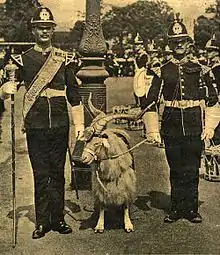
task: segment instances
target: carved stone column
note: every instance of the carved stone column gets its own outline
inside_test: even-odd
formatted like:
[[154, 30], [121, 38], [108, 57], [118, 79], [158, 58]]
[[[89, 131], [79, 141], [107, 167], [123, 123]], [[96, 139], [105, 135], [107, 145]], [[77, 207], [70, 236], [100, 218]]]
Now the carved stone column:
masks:
[[[78, 71], [77, 76], [82, 82], [80, 89], [80, 93], [82, 97], [85, 108], [85, 125], [87, 126], [92, 122], [92, 118], [88, 110], [87, 103], [88, 97], [91, 91], [92, 93], [92, 101], [95, 106], [101, 110], [106, 111], [106, 86], [104, 83], [105, 79], [108, 77], [108, 73], [105, 69], [104, 64], [104, 56], [107, 50], [105, 41], [102, 30], [100, 19], [100, 0], [86, 0], [86, 20], [85, 27], [82, 39], [79, 48], [79, 53], [83, 56], [81, 59], [83, 63], [83, 67]], [[79, 189], [91, 189], [91, 167], [76, 164], [74, 167], [75, 172], [75, 176], [77, 183]], [[74, 175], [72, 175], [72, 187], [76, 188], [73, 181]]]
[[[82, 39], [79, 47], [79, 51], [82, 56], [83, 66], [77, 74], [78, 78], [82, 81], [81, 89], [80, 87], [81, 94], [84, 100], [85, 108], [87, 105], [87, 101], [89, 93], [92, 92], [92, 98], [93, 104], [101, 110], [106, 111], [106, 87], [104, 83], [105, 79], [108, 77], [108, 73], [105, 69], [104, 64], [104, 56], [107, 50], [105, 41], [102, 30], [100, 18], [100, 0], [86, 0], [86, 20], [85, 27]], [[87, 126], [92, 120], [86, 109], [85, 109], [86, 115], [86, 124]]]

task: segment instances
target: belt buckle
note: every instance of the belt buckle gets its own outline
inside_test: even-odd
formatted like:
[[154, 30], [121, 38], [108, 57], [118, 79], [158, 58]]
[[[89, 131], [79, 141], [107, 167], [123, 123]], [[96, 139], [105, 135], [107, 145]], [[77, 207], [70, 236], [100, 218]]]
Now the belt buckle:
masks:
[[187, 101], [183, 100], [182, 100], [179, 102], [181, 108], [182, 107], [186, 107], [187, 105]]

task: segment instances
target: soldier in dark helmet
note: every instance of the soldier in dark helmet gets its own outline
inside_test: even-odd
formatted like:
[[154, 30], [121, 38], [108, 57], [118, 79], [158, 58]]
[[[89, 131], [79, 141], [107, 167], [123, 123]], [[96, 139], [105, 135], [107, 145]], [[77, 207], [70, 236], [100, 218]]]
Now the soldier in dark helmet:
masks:
[[[200, 223], [202, 218], [198, 211], [198, 197], [199, 171], [201, 159], [201, 153], [203, 149], [203, 139], [209, 139], [213, 135], [209, 125], [212, 122], [208, 120], [203, 128], [203, 115], [204, 109], [208, 113], [217, 107], [217, 97], [215, 89], [211, 82], [209, 74], [210, 69], [200, 64], [197, 59], [187, 57], [188, 46], [191, 41], [185, 26], [177, 16], [174, 21], [168, 29], [168, 35], [169, 46], [173, 52], [173, 58], [167, 62], [155, 73], [149, 93], [148, 92], [146, 107], [155, 101], [155, 105], [149, 111], [145, 113], [148, 125], [147, 130], [156, 141], [160, 143], [160, 135], [163, 138], [165, 147], [166, 156], [170, 170], [171, 198], [171, 206], [169, 214], [164, 218], [164, 222], [169, 223], [175, 222], [181, 218], [185, 218], [193, 223]], [[158, 121], [158, 116], [156, 106], [161, 94], [164, 99], [164, 108], [161, 125], [161, 129], [159, 134]]]
[[[215, 34], [214, 33], [212, 37], [206, 44], [206, 48], [205, 46], [207, 56], [208, 64], [208, 65], [211, 69], [211, 77], [213, 85], [216, 89], [218, 96], [218, 102], [220, 102], [220, 49], [219, 47], [220, 43]], [[215, 130], [214, 135], [211, 141], [211, 145], [219, 145], [220, 143], [220, 125], [218, 120], [217, 122], [217, 127]], [[219, 178], [219, 177], [218, 169], [211, 177], [211, 179]], [[216, 156], [215, 158], [216, 162], [220, 163], [220, 158]], [[207, 165], [212, 167], [213, 167], [212, 163], [211, 165]], [[210, 160], [210, 156], [206, 156], [209, 158]], [[216, 114], [214, 115], [218, 115], [220, 114]], [[220, 121], [220, 116], [219, 119]]]
[[[84, 129], [84, 122], [83, 107], [78, 90], [77, 82], [74, 71], [74, 54], [65, 52], [52, 46], [51, 41], [56, 23], [50, 10], [45, 7], [40, 7], [35, 14], [31, 21], [33, 35], [35, 36], [36, 44], [21, 55], [13, 55], [12, 58], [19, 68], [17, 79], [25, 84], [26, 90], [24, 97], [23, 115], [29, 155], [30, 160], [33, 170], [35, 194], [35, 202], [36, 228], [32, 234], [33, 239], [41, 238], [51, 230], [59, 232], [61, 234], [67, 234], [72, 232], [71, 227], [64, 221], [64, 168], [69, 136], [69, 118], [68, 113], [67, 100], [71, 107], [69, 111], [72, 115], [75, 128], [74, 136], [81, 136]], [[0, 97], [4, 99], [17, 92], [16, 83], [9, 81], [1, 86]]]

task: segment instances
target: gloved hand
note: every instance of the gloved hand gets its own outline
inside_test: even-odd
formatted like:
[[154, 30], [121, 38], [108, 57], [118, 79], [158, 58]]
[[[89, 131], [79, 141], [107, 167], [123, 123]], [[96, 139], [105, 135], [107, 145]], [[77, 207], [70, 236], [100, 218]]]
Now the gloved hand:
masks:
[[79, 140], [83, 137], [84, 131], [85, 128], [83, 124], [81, 125], [75, 125], [75, 137]]
[[20, 82], [15, 82], [9, 81], [5, 83], [1, 86], [0, 91], [0, 98], [4, 100], [5, 99], [9, 98], [10, 96], [11, 95], [16, 93], [17, 91], [17, 86], [19, 83]]
[[205, 128], [205, 129], [202, 134], [201, 137], [201, 139], [207, 141], [213, 138], [215, 131], [213, 128]]
[[151, 140], [152, 142], [160, 144], [161, 142], [161, 137], [159, 132], [154, 132], [150, 133], [146, 134], [146, 135], [150, 142]]
[[207, 141], [207, 140], [212, 139], [214, 135], [215, 129], [218, 125], [220, 120], [220, 109], [218, 104], [215, 105], [211, 107], [207, 107], [205, 113], [205, 127], [203, 132], [201, 136], [202, 141], [203, 139]]
[[82, 104], [74, 106], [72, 108], [72, 116], [74, 124], [75, 136], [78, 140], [79, 139], [83, 136], [84, 128], [85, 130], [84, 125], [84, 108]]

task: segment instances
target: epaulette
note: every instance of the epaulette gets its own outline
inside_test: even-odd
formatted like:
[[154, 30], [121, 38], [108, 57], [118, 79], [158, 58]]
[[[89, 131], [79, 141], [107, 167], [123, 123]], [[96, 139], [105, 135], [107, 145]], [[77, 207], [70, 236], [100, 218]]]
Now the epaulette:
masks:
[[65, 51], [61, 50], [62, 49], [56, 48], [54, 46], [53, 50], [54, 48], [53, 54], [55, 55], [52, 57], [56, 58], [56, 56], [58, 60], [64, 62], [66, 58], [66, 54]]
[[67, 65], [73, 62], [74, 62], [76, 55], [74, 52], [66, 52], [65, 55], [65, 65]]
[[23, 66], [23, 64], [22, 55], [20, 54], [15, 54], [11, 55], [11, 57], [19, 66]]
[[161, 76], [161, 67], [153, 67], [152, 66], [151, 71], [160, 78]]
[[210, 68], [213, 69], [216, 67], [220, 66], [220, 61], [218, 61]]
[[168, 63], [172, 63], [176, 65], [177, 65], [181, 62], [180, 61], [173, 57], [174, 58], [172, 58], [167, 62], [163, 65], [167, 65]]

